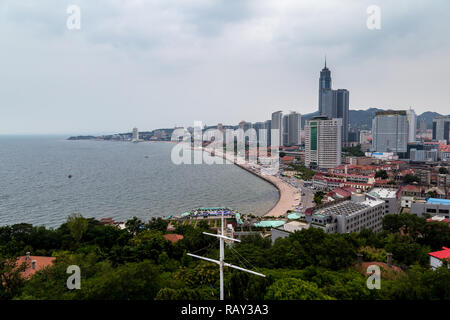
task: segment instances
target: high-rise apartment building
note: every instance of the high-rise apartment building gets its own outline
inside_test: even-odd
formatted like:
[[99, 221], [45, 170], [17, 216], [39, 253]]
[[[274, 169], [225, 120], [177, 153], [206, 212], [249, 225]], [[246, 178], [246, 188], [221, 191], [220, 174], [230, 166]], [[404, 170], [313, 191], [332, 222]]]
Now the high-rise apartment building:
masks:
[[406, 111], [381, 111], [376, 113], [376, 115], [372, 122], [372, 150], [378, 152], [383, 152], [406, 153], [409, 134], [409, 125]]
[[[278, 111], [273, 113], [272, 112], [271, 129], [272, 130], [277, 130], [278, 132], [278, 145], [281, 146], [283, 145], [283, 116], [282, 111]], [[272, 132], [272, 134], [274, 133], [276, 132]]]
[[283, 140], [283, 146], [288, 146], [289, 144], [289, 119], [288, 115], [284, 115], [283, 118], [283, 137], [282, 142]]
[[305, 126], [305, 164], [307, 167], [314, 166], [321, 168], [332, 168], [341, 165], [341, 152], [342, 144], [341, 140], [342, 128], [342, 119], [338, 118], [330, 119], [322, 115], [306, 121]]
[[420, 121], [420, 124], [419, 129], [422, 134], [425, 133], [426, 133], [427, 129], [427, 124], [425, 119], [423, 117]]
[[288, 145], [292, 146], [295, 145], [300, 145], [301, 143], [301, 114], [296, 112], [291, 112], [288, 116]]
[[411, 143], [416, 141], [417, 121], [417, 117], [414, 111], [411, 108], [405, 112], [407, 112], [408, 123], [409, 125], [408, 142]]
[[265, 129], [267, 130], [266, 133], [267, 133], [266, 137], [267, 141], [267, 145], [268, 147], [271, 146], [271, 132], [272, 124], [271, 120], [267, 120], [266, 122], [265, 120]]
[[[253, 128], [254, 128], [256, 132], [257, 140], [260, 144], [261, 145], [267, 145], [267, 131], [263, 131], [264, 130], [266, 130], [266, 122], [257, 122], [253, 124]], [[261, 135], [261, 133], [263, 133], [265, 132], [265, 134]]]
[[449, 139], [450, 123], [450, 117], [441, 117], [437, 118], [433, 118], [433, 122], [432, 139], [437, 141], [444, 140], [448, 141]]
[[349, 91], [345, 89], [339, 89], [337, 90], [333, 90], [333, 112], [331, 118], [341, 118], [343, 123], [342, 128], [342, 140], [344, 145], [348, 142], [349, 122]]

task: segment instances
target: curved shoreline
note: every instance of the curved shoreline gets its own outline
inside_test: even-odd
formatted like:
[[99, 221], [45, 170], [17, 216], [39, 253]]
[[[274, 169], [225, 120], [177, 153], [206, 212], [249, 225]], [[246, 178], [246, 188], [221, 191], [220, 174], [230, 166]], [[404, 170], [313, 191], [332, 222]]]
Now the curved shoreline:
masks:
[[242, 165], [235, 162], [234, 164], [243, 169], [249, 172], [270, 183], [277, 189], [279, 194], [279, 198], [276, 204], [265, 214], [262, 216], [269, 217], [280, 217], [285, 215], [288, 210], [294, 210], [297, 206], [300, 200], [300, 194], [297, 189], [275, 176], [269, 175], [263, 175], [252, 170]]
[[[294, 210], [297, 206], [301, 198], [300, 193], [297, 189], [280, 179], [276, 176], [272, 175], [264, 175], [251, 169], [251, 168], [243, 164], [237, 162], [233, 154], [233, 159], [229, 159], [226, 154], [214, 152], [214, 156], [222, 157], [224, 159], [231, 162], [235, 165], [241, 168], [270, 183], [277, 189], [279, 194], [279, 198], [275, 205], [264, 214], [263, 217], [280, 217], [285, 215], [288, 210]], [[211, 155], [211, 151], [206, 149], [207, 148], [202, 148], [202, 150], [207, 152]]]

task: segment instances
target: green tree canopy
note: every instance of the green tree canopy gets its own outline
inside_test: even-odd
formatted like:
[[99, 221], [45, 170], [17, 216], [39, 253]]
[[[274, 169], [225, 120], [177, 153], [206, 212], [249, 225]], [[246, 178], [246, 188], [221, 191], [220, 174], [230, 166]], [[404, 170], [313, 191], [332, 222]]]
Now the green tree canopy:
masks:
[[379, 178], [384, 180], [388, 179], [388, 174], [386, 170], [377, 170], [375, 174], [375, 178]]
[[67, 227], [68, 227], [73, 238], [79, 243], [81, 239], [88, 228], [88, 221], [81, 214], [77, 214], [75, 213], [71, 215], [70, 215], [67, 220]]
[[271, 300], [332, 300], [332, 297], [328, 296], [321, 292], [317, 285], [314, 283], [294, 278], [286, 278], [275, 281], [275, 283], [268, 287], [267, 292], [265, 298]]

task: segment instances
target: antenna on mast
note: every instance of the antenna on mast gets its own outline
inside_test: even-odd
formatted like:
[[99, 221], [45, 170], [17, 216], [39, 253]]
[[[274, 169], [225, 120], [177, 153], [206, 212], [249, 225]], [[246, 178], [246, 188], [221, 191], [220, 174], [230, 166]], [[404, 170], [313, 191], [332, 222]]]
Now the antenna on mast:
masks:
[[231, 267], [232, 268], [246, 272], [263, 277], [266, 275], [260, 273], [249, 270], [224, 262], [224, 240], [228, 240], [238, 242], [240, 242], [240, 240], [225, 236], [224, 235], [224, 213], [222, 210], [221, 223], [221, 235], [203, 232], [203, 234], [219, 238], [220, 244], [220, 255], [219, 260], [216, 260], [196, 255], [188, 253], [186, 254], [196, 258], [215, 263], [219, 265], [220, 275], [220, 300], [224, 300], [224, 294], [223, 271], [223, 266]]

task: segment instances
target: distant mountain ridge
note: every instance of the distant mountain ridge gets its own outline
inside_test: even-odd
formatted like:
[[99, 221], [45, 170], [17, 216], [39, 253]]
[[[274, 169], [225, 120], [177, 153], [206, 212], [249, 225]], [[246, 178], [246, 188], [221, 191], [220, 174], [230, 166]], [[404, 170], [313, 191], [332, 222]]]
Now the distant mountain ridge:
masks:
[[[387, 111], [384, 109], [374, 108], [370, 108], [366, 110], [349, 110], [349, 120], [351, 128], [356, 128], [360, 130], [371, 130], [372, 126], [372, 120], [375, 116], [376, 112], [381, 111]], [[424, 118], [427, 124], [427, 128], [432, 128], [432, 122], [433, 118], [439, 117], [444, 115], [435, 112], [431, 112], [427, 111], [417, 116], [418, 126], [419, 126], [421, 120]], [[320, 114], [317, 110], [316, 112], [302, 115], [302, 128], [305, 124], [305, 121], [310, 119]]]

